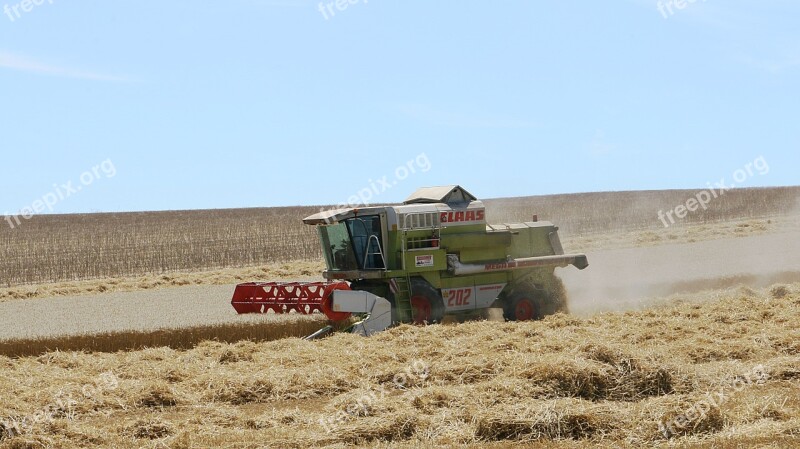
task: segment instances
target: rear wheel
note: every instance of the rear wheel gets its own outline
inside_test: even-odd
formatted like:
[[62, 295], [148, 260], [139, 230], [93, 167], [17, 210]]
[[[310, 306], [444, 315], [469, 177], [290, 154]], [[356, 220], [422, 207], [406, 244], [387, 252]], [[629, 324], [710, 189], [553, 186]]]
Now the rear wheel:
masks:
[[427, 324], [435, 322], [441, 322], [444, 314], [444, 309], [443, 300], [439, 292], [430, 285], [426, 280], [416, 278], [411, 280], [411, 296], [410, 300], [412, 311], [412, 319], [415, 324]]
[[504, 312], [504, 318], [509, 321], [519, 321], [536, 320], [541, 319], [546, 316], [561, 312], [567, 312], [567, 309], [563, 287], [559, 279], [554, 277], [549, 283], [549, 285], [543, 286], [531, 284], [520, 286], [513, 291], [506, 300], [503, 308]]
[[525, 321], [538, 319], [542, 318], [539, 305], [541, 301], [537, 301], [535, 296], [522, 293], [513, 296], [504, 308], [504, 318], [509, 321]]

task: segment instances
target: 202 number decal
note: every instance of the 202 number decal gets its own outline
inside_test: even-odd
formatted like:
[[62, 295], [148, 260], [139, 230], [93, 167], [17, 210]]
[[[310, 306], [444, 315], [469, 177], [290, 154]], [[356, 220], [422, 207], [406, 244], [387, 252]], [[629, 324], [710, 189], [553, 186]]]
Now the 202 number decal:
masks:
[[466, 306], [470, 305], [470, 300], [472, 295], [473, 289], [471, 288], [464, 288], [462, 289], [452, 289], [448, 290], [447, 295], [447, 301], [448, 307], [455, 307]]

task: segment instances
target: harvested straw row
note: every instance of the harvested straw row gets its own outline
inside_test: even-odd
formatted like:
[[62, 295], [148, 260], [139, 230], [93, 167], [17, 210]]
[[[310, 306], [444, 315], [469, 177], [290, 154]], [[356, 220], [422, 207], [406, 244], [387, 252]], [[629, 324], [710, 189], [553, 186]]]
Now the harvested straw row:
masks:
[[0, 340], [0, 355], [11, 357], [33, 356], [55, 351], [72, 351], [105, 352], [128, 351], [156, 347], [168, 347], [176, 349], [189, 349], [203, 341], [210, 340], [233, 343], [244, 340], [261, 341], [269, 341], [292, 337], [302, 337], [312, 333], [327, 324], [323, 319], [292, 319], [288, 317], [283, 321], [234, 323], [173, 329], [162, 329], [154, 331], [124, 331], [95, 334], [61, 336], [41, 338]]

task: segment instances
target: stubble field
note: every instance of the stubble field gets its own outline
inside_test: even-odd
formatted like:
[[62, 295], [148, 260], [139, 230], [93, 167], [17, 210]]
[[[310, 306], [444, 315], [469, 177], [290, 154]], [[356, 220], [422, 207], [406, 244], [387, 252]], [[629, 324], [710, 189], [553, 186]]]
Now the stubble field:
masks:
[[7, 430], [23, 434], [3, 441], [3, 447], [212, 447], [229, 448], [346, 446], [405, 447], [459, 446], [510, 447], [526, 442], [534, 447], [636, 447], [679, 444], [709, 447], [795, 447], [800, 435], [800, 284], [756, 291], [745, 287], [673, 299], [672, 306], [637, 312], [600, 314], [585, 318], [557, 315], [538, 322], [516, 323], [480, 322], [422, 327], [402, 326], [368, 339], [344, 334], [313, 343], [293, 338], [263, 343], [203, 343], [189, 351], [160, 348], [110, 354], [58, 352], [18, 359], [0, 358], [3, 373], [0, 412]]

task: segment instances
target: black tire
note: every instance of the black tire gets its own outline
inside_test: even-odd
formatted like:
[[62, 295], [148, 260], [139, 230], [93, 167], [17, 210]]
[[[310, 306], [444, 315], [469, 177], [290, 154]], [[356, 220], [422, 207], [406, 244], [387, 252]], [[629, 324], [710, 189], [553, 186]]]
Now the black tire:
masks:
[[[441, 322], [444, 316], [444, 305], [442, 297], [438, 290], [434, 288], [426, 281], [420, 278], [413, 278], [411, 281], [412, 320], [417, 324], [427, 323], [428, 324]], [[428, 306], [423, 306], [424, 302]]]
[[532, 291], [521, 291], [510, 296], [503, 308], [503, 312], [504, 318], [508, 321], [522, 321], [537, 320], [542, 318], [541, 307], [542, 300], [539, 295]]
[[563, 288], [559, 279], [553, 277], [554, 281], [551, 284], [549, 289], [533, 285], [524, 285], [517, 288], [512, 292], [506, 300], [503, 306], [504, 318], [508, 321], [517, 321], [538, 320], [550, 315], [562, 312], [567, 313], [566, 300], [565, 302]]

